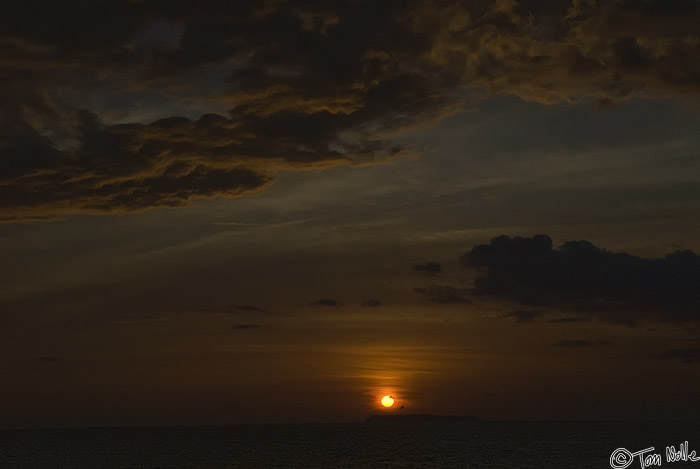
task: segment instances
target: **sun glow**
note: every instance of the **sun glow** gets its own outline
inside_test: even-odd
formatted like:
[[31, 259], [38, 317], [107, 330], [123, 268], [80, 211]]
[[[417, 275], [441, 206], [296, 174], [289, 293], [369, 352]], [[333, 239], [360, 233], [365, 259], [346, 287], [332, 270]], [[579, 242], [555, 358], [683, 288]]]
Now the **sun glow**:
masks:
[[394, 399], [391, 395], [386, 395], [382, 397], [380, 402], [383, 407], [388, 408], [392, 407], [394, 404]]

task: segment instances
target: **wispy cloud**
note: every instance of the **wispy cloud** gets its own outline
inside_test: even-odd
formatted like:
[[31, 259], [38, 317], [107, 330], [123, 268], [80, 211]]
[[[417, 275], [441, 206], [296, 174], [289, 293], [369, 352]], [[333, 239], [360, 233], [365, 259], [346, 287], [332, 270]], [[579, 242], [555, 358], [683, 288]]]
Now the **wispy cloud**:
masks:
[[257, 329], [262, 327], [262, 326], [255, 324], [235, 324], [232, 329], [242, 330]]
[[306, 306], [311, 307], [315, 307], [319, 306], [326, 307], [338, 307], [343, 306], [343, 303], [339, 301], [332, 299], [326, 298], [322, 298], [310, 303]]
[[464, 288], [457, 288], [446, 285], [432, 285], [426, 288], [414, 287], [414, 292], [425, 296], [430, 301], [438, 303], [470, 303], [473, 301], [470, 298], [471, 294], [471, 290]]
[[540, 310], [536, 310], [519, 309], [503, 315], [502, 318], [515, 318], [517, 322], [522, 323], [528, 323], [535, 322], [535, 320], [543, 314]]
[[442, 271], [441, 265], [437, 262], [428, 261], [421, 264], [413, 264], [412, 268], [416, 271], [427, 273], [438, 273]]

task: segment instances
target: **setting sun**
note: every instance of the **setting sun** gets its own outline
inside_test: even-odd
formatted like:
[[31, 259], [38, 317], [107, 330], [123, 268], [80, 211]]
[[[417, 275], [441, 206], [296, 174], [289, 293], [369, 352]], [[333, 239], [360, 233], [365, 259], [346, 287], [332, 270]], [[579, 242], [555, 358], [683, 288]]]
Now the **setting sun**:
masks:
[[382, 397], [380, 403], [381, 401], [382, 406], [389, 408], [393, 406], [394, 404], [394, 399], [391, 395], [386, 395]]

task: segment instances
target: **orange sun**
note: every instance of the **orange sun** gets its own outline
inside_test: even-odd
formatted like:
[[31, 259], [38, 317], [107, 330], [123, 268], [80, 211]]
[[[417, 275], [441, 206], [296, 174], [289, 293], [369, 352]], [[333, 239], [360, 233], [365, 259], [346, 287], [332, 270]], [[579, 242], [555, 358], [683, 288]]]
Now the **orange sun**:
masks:
[[382, 406], [386, 408], [391, 408], [394, 404], [394, 399], [391, 395], [386, 395], [382, 397], [380, 401]]

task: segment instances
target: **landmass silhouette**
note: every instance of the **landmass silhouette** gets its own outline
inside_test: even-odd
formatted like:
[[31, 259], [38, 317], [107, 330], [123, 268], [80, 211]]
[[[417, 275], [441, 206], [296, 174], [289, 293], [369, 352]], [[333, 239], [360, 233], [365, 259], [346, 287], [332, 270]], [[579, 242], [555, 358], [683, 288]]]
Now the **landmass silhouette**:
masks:
[[481, 420], [476, 416], [444, 415], [421, 414], [377, 414], [369, 416], [365, 419], [365, 423], [443, 423], [447, 422], [454, 423], [477, 422]]

